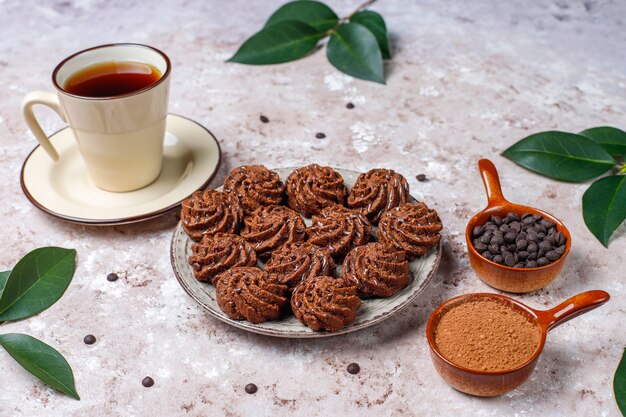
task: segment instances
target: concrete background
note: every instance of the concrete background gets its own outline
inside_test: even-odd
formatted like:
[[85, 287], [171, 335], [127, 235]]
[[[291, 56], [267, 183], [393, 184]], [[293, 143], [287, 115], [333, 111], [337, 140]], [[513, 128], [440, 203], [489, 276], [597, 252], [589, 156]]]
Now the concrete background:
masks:
[[[52, 391], [23, 370], [4, 352], [0, 351], [0, 416], [212, 416], [325, 415], [366, 416], [406, 415], [555, 416], [586, 415], [619, 416], [612, 393], [612, 377], [625, 345], [624, 318], [626, 239], [623, 226], [607, 251], [586, 229], [581, 214], [581, 196], [588, 185], [559, 183], [535, 175], [498, 156], [502, 150], [526, 135], [548, 129], [575, 131], [597, 125], [625, 126], [626, 61], [623, 1], [381, 1], [372, 8], [384, 15], [391, 34], [394, 56], [387, 66], [387, 86], [355, 80], [333, 69], [321, 51], [299, 61], [277, 66], [257, 67], [223, 63], [243, 41], [257, 30], [282, 1], [215, 1], [154, 2], [86, 0], [41, 2], [0, 0], [0, 81], [0, 182], [2, 191], [0, 268], [8, 269], [29, 250], [46, 244], [77, 248], [79, 266], [70, 289], [57, 304], [35, 318], [0, 326], [0, 332], [26, 332], [61, 350], [73, 368], [80, 402]], [[20, 165], [36, 143], [22, 119], [19, 105], [25, 93], [37, 89], [51, 90], [50, 72], [61, 59], [78, 50], [103, 43], [125, 41], [151, 44], [167, 52], [173, 63], [170, 111], [195, 119], [209, 128], [220, 140], [225, 159], [213, 186], [218, 186], [231, 168], [250, 162], [274, 167], [318, 163], [358, 170], [390, 167], [407, 176], [413, 195], [437, 209], [444, 223], [445, 255], [439, 272], [427, 292], [411, 306], [383, 324], [357, 333], [324, 340], [282, 340], [247, 334], [211, 318], [177, 284], [168, 261], [169, 240], [177, 219], [174, 213], [141, 224], [103, 228], [72, 225], [43, 214], [26, 200], [19, 186]], [[609, 304], [552, 332], [534, 374], [525, 385], [506, 395], [491, 399], [472, 398], [450, 389], [432, 367], [423, 328], [428, 315], [441, 301], [462, 293], [492, 290], [480, 281], [469, 266], [463, 236], [466, 221], [487, 202], [475, 165], [481, 156], [492, 159], [500, 171], [506, 196], [512, 201], [541, 207], [560, 217], [573, 233], [573, 249], [562, 275], [541, 292], [517, 297], [533, 307], [545, 308], [586, 289], [606, 289], [613, 297]], [[63, 125], [51, 111], [39, 111], [45, 127], [50, 133]], [[330, 3], [340, 16], [349, 14], [360, 2], [334, 1]], [[344, 371], [349, 362], [358, 362], [362, 370], [356, 377]], [[251, 381], [260, 387], [255, 395], [247, 395], [242, 388]], [[81, 339], [91, 332], [99, 341], [87, 347]], [[147, 374], [156, 380], [149, 390], [140, 383]], [[111, 284], [105, 278], [110, 271], [122, 278]], [[426, 174], [428, 182], [416, 182], [416, 174]], [[271, 120], [265, 125], [258, 120], [262, 113]], [[315, 132], [326, 133], [326, 139], [315, 139]]]

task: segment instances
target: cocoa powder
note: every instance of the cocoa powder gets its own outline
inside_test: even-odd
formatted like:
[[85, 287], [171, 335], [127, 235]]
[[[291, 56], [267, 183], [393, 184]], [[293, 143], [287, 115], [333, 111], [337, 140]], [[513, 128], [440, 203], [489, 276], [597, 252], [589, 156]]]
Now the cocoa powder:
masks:
[[438, 351], [447, 359], [457, 365], [474, 370], [483, 371], [500, 371], [514, 368], [526, 362], [535, 352], [540, 342], [541, 336], [540, 328], [531, 322], [522, 313], [499, 301], [487, 298], [479, 298], [474, 300], [463, 302], [452, 307], [442, 315], [435, 330], [435, 343]]

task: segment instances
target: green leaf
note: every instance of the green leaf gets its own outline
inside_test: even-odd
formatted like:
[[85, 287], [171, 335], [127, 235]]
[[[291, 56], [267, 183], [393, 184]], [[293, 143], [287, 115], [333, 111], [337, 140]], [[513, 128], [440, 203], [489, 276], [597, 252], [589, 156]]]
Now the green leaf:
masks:
[[555, 131], [548, 131], [531, 135], [521, 140], [503, 152], [503, 156], [530, 170], [554, 179], [573, 182], [582, 182], [596, 177], [610, 170], [617, 163], [603, 148], [593, 141], [583, 136], [571, 133]]
[[594, 182], [586, 191], [583, 196], [583, 214], [584, 220], [588, 228], [598, 239], [605, 247], [608, 247], [608, 242], [612, 234], [626, 219], [626, 175], [615, 175], [602, 178]]
[[75, 399], [80, 400], [79, 396], [75, 388], [74, 377], [71, 368], [68, 363], [62, 355], [52, 347], [33, 337], [28, 335], [16, 333], [0, 335], [0, 344], [22, 367], [48, 385], [62, 392]]
[[10, 271], [6, 271], [0, 272], [0, 297], [2, 293], [11, 271], [9, 270]]
[[15, 320], [26, 318], [45, 310], [52, 305], [62, 296], [72, 279], [75, 269], [75, 263], [76, 251], [72, 249], [67, 249], [55, 247], [43, 247], [31, 251], [18, 262], [10, 273], [3, 291], [0, 297], [0, 321]]
[[353, 15], [350, 19], [351, 22], [355, 22], [364, 26], [374, 34], [382, 53], [382, 57], [385, 59], [391, 59], [390, 46], [386, 25], [382, 16], [374, 11], [364, 10]]
[[305, 23], [314, 28], [318, 32], [324, 32], [335, 27], [339, 20], [335, 12], [326, 5], [317, 1], [301, 0], [287, 3], [281, 7], [271, 15], [265, 25], [267, 27], [282, 21], [289, 20], [295, 20]]
[[613, 387], [616, 401], [619, 408], [623, 416], [626, 416], [626, 349], [625, 349], [621, 360], [615, 373], [613, 383]]
[[255, 65], [261, 65], [282, 63], [295, 60], [304, 56], [314, 49], [317, 43], [322, 37], [316, 29], [304, 23], [293, 20], [286, 20], [274, 24], [263, 29], [244, 42], [235, 54], [227, 61]]
[[358, 78], [385, 84], [383, 69], [382, 55], [375, 37], [370, 31], [363, 26], [357, 23], [348, 23], [341, 26], [332, 34], [327, 46], [327, 57], [331, 64], [341, 71]]
[[626, 132], [616, 128], [607, 126], [605, 127], [597, 127], [585, 130], [579, 133], [581, 135], [589, 138], [602, 146], [606, 151], [612, 155], [626, 155]]

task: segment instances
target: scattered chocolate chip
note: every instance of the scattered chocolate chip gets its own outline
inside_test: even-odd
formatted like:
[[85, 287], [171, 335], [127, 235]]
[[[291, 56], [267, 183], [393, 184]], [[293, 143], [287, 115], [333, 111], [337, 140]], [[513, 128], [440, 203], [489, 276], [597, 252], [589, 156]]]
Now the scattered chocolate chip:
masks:
[[154, 385], [154, 381], [152, 377], [146, 376], [142, 381], [142, 385], [145, 387], [151, 387]]
[[350, 363], [347, 367], [347, 369], [348, 373], [353, 374], [358, 374], [360, 371], [360, 366], [356, 363]]
[[260, 121], [263, 123], [269, 123], [269, 121], [268, 117], [267, 117], [263, 115], [260, 116]]
[[85, 344], [90, 345], [94, 344], [96, 342], [96, 338], [94, 335], [90, 334], [89, 334], [85, 336], [83, 340]]
[[425, 174], [418, 174], [416, 177], [417, 181], [422, 182], [426, 181], [426, 179], [427, 179]]
[[107, 279], [109, 282], [113, 282], [118, 280], [119, 278], [119, 276], [115, 273], [110, 273], [107, 275]]
[[258, 388], [255, 384], [251, 383], [250, 383], [245, 386], [245, 392], [249, 394], [253, 394], [257, 392]]
[[348, 109], [352, 109], [356, 107], [355, 106], [352, 102], [350, 102], [346, 104], [346, 108]]
[[317, 132], [319, 133], [316, 133], [315, 137], [318, 139], [323, 139], [327, 136], [323, 133], [321, 132]]

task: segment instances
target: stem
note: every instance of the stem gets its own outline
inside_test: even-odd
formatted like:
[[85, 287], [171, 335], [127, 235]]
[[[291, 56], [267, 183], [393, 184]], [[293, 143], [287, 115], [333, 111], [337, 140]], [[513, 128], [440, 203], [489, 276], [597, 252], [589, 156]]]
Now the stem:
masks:
[[328, 30], [324, 33], [324, 37], [328, 36], [335, 32], [338, 27], [347, 22], [357, 13], [376, 2], [378, 0], [369, 0], [362, 4], [348, 16], [340, 19], [337, 23], [336, 26]]
[[347, 19], [348, 20], [353, 17], [353, 15], [361, 11], [367, 7], [371, 5], [377, 1], [378, 0], [368, 0], [357, 8]]

